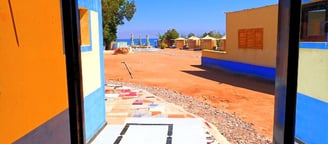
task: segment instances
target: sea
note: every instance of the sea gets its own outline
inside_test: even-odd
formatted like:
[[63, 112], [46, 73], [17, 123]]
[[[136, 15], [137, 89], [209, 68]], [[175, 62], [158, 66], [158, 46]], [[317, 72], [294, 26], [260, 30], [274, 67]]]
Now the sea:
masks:
[[[150, 44], [152, 46], [157, 48], [158, 47], [157, 42], [159, 39], [157, 38], [149, 38]], [[131, 39], [116, 39], [116, 42], [127, 42], [127, 45], [131, 45]], [[134, 45], [138, 45], [139, 41], [139, 39], [134, 39]], [[142, 45], [146, 45], [146, 40], [148, 39], [141, 39], [142, 43]]]

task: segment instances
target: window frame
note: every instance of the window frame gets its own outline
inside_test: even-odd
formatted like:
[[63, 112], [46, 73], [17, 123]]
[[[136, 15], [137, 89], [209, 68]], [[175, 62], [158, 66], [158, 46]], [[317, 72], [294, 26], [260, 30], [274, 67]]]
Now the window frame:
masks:
[[[263, 49], [263, 46], [264, 28], [249, 28], [245, 29], [239, 29], [238, 32], [238, 48], [245, 49]], [[244, 44], [241, 43], [242, 39], [244, 39]], [[260, 32], [260, 38], [257, 36]], [[253, 43], [251, 42], [253, 41], [254, 44], [253, 45], [249, 43]], [[255, 39], [254, 40], [250, 40], [253, 39]], [[244, 33], [246, 34], [241, 34]]]
[[[320, 2], [316, 2], [305, 4], [302, 5], [301, 28], [301, 37], [300, 41], [307, 42], [326, 42], [327, 40], [328, 22], [327, 24], [328, 18], [328, 2], [326, 1], [318, 1]], [[325, 9], [325, 20], [324, 29], [324, 33], [323, 35], [315, 36], [309, 36], [308, 33], [308, 22], [309, 18], [308, 16], [310, 11], [321, 10], [322, 10]]]

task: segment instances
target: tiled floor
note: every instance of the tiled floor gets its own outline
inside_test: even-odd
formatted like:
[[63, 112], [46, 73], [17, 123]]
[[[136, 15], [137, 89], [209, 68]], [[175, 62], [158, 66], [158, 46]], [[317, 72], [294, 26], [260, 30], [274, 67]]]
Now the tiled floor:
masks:
[[[202, 120], [198, 118], [190, 118], [186, 119], [176, 118], [128, 118], [125, 125], [108, 125], [98, 137], [94, 140], [92, 144], [100, 144], [105, 142], [111, 144], [116, 142], [118, 144], [168, 144], [168, 140], [173, 144], [206, 144], [206, 137], [205, 130], [202, 125]], [[123, 134], [122, 131], [127, 124], [130, 124], [127, 130]], [[172, 129], [170, 132], [169, 125], [171, 125]]]
[[[92, 143], [93, 144], [100, 144], [104, 143], [117, 144], [143, 144], [152, 143], [161, 144], [159, 143], [168, 144], [170, 143], [175, 144], [189, 143], [187, 144], [202, 144], [200, 143], [208, 144], [221, 143], [226, 144], [228, 142], [219, 132], [214, 126], [197, 116], [187, 112], [181, 108], [171, 103], [169, 103], [158, 97], [144, 90], [121, 86], [112, 86], [108, 85], [106, 88], [106, 113], [107, 125], [104, 130], [100, 132], [100, 133]], [[148, 124], [173, 124], [173, 132], [172, 136], [168, 136], [165, 132], [167, 132], [167, 127], [152, 125]], [[122, 136], [122, 131], [128, 123], [133, 123], [138, 125], [131, 125], [126, 132]]]

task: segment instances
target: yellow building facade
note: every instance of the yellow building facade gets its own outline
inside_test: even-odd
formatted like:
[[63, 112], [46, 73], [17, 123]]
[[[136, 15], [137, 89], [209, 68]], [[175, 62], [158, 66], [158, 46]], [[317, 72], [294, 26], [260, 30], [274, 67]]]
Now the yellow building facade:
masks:
[[278, 9], [278, 5], [271, 5], [268, 6], [226, 13], [226, 43], [224, 52], [220, 51], [204, 50], [202, 53], [202, 65], [212, 67], [223, 69], [234, 72], [258, 77], [270, 80], [274, 80], [275, 75], [277, 40], [277, 31]]

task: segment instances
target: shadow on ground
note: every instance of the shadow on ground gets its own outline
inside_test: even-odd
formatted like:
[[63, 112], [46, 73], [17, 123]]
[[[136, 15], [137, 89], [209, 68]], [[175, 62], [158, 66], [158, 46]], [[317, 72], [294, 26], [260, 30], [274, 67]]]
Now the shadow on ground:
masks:
[[274, 90], [275, 86], [274, 82], [261, 79], [255, 77], [236, 74], [221, 70], [200, 66], [202, 65], [193, 65], [191, 66], [196, 67], [201, 69], [204, 71], [181, 71], [183, 72], [197, 76], [211, 80], [215, 81], [219, 83], [224, 83], [239, 87], [240, 87], [252, 90], [269, 94], [274, 95]]

